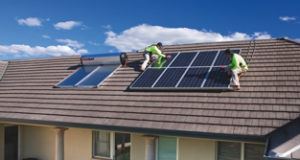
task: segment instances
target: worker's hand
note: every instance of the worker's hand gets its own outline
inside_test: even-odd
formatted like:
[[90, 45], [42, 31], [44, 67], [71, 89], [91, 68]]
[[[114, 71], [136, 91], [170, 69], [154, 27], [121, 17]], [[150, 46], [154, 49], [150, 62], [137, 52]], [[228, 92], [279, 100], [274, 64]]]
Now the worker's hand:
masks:
[[171, 58], [171, 55], [168, 54], [164, 55], [167, 57], [164, 58], [169, 59]]

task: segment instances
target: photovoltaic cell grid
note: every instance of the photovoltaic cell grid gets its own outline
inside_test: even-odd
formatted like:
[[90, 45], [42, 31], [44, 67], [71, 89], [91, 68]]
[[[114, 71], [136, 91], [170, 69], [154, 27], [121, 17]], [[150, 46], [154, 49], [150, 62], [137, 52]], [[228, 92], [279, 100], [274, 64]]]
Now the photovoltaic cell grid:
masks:
[[[146, 69], [131, 85], [128, 89], [135, 90], [231, 90], [229, 85], [230, 81], [230, 76], [228, 76], [224, 68], [230, 63], [229, 57], [225, 55], [224, 50], [215, 50], [213, 51], [207, 51], [175, 53], [171, 54], [168, 59], [161, 59], [157, 60]], [[240, 52], [239, 48], [231, 51], [235, 53], [239, 53]]]

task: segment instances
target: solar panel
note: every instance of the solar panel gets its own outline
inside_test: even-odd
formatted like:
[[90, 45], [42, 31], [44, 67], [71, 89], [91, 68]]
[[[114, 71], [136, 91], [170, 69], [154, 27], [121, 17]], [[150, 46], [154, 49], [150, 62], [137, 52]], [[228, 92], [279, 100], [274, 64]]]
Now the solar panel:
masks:
[[197, 56], [195, 60], [192, 65], [193, 66], [210, 66], [212, 63], [215, 57], [218, 52], [219, 51], [208, 51], [206, 52], [200, 52]]
[[132, 87], [135, 88], [135, 87], [138, 88], [142, 86], [144, 88], [151, 88], [153, 84], [154, 84], [156, 80], [161, 74], [165, 69], [166, 68], [148, 68], [147, 70], [143, 72], [139, 79], [132, 84]]
[[178, 55], [177, 57], [170, 66], [171, 67], [176, 67], [189, 66], [190, 63], [193, 59], [197, 53], [198, 52], [188, 52], [190, 53], [186, 53]]
[[192, 68], [188, 69], [187, 73], [186, 73], [181, 81], [178, 86], [178, 88], [193, 87], [201, 87], [202, 84], [209, 69], [208, 67], [202, 67], [200, 68]]
[[174, 53], [176, 54], [171, 54], [170, 53], [169, 58], [166, 59], [164, 58], [159, 59], [154, 62], [149, 66], [151, 67], [157, 67], [155, 68], [167, 67], [173, 60], [174, 59], [180, 54]]
[[117, 65], [103, 65], [105, 66], [100, 66], [95, 69], [88, 75], [76, 84], [75, 86], [82, 87], [96, 87], [101, 82], [109, 75], [113, 72], [112, 71], [116, 69]]
[[228, 87], [228, 85], [230, 82], [230, 76], [228, 76], [227, 71], [226, 73], [225, 69], [218, 67], [213, 67], [211, 71], [210, 71], [208, 76], [205, 82], [204, 87]]
[[178, 81], [181, 77], [184, 72], [185, 72], [186, 68], [169, 68], [164, 72], [165, 73], [160, 75], [162, 75], [155, 85], [153, 86], [156, 87], [175, 87]]
[[[216, 66], [227, 65], [231, 62], [230, 61], [229, 57], [225, 54], [225, 50], [221, 50], [223, 51], [220, 51], [219, 55], [214, 65]], [[236, 53], [239, 54], [240, 50], [235, 49], [230, 51], [234, 52], [232, 53]]]
[[96, 65], [93, 65], [89, 66], [83, 66], [81, 67], [75, 72], [69, 76], [67, 77], [56, 85], [56, 87], [63, 88], [85, 87], [89, 88], [96, 87], [109, 75], [119, 66], [117, 65], [101, 65], [103, 66]]
[[[132, 84], [128, 89], [135, 90], [209, 90], [207, 89], [216, 90], [231, 90], [229, 85], [230, 81], [230, 78], [222, 65], [228, 65], [230, 62], [229, 57], [225, 55], [224, 50], [213, 50], [211, 51], [185, 52], [180, 52], [171, 54], [170, 53], [171, 57], [167, 59], [158, 59], [145, 70]], [[241, 51], [237, 49], [238, 50], [232, 50], [236, 53], [239, 53]]]
[[96, 66], [84, 66], [80, 68], [75, 72], [58, 84], [58, 87], [64, 88], [73, 87], [83, 78], [87, 76], [89, 74], [96, 68], [98, 67]]

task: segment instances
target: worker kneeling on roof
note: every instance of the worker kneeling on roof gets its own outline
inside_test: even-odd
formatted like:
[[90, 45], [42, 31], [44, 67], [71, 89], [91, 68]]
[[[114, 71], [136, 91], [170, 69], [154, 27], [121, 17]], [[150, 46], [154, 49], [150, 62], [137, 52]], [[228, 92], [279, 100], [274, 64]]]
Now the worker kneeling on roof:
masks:
[[240, 90], [240, 85], [239, 78], [243, 73], [247, 72], [248, 68], [247, 64], [241, 55], [237, 54], [238, 53], [233, 53], [230, 49], [226, 49], [225, 52], [226, 55], [230, 56], [230, 62], [229, 67], [231, 70], [231, 76], [232, 74], [231, 81], [231, 86], [232, 86], [234, 90]]
[[163, 54], [162, 50], [161, 52], [163, 46], [161, 42], [156, 43], [158, 44], [154, 44], [145, 48], [144, 55], [145, 59], [141, 67], [141, 70], [144, 71], [150, 61], [150, 57], [152, 59], [158, 59], [162, 57], [164, 58], [167, 57]]

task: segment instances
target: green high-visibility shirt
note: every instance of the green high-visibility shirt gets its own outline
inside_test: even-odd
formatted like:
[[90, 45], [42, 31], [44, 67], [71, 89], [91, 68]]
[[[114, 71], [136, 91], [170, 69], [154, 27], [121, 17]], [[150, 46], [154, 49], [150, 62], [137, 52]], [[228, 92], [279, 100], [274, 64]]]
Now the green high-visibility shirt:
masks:
[[231, 62], [229, 65], [229, 66], [232, 70], [235, 69], [239, 68], [248, 69], [248, 66], [243, 58], [243, 57], [238, 54], [234, 53], [232, 57]]
[[163, 55], [162, 52], [156, 45], [152, 45], [147, 47], [146, 46], [145, 51], [149, 52], [153, 54], [155, 54], [162, 57], [165, 57], [164, 53]]

